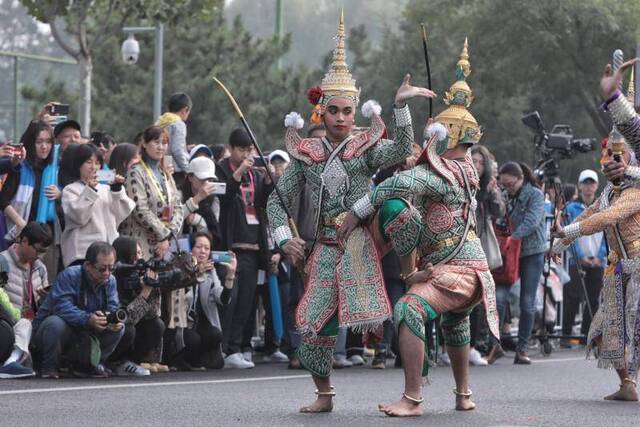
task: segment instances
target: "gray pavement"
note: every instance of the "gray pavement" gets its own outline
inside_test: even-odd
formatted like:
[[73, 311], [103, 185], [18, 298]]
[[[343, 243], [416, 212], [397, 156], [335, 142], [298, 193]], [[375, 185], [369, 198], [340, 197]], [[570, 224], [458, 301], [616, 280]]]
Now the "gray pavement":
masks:
[[305, 415], [297, 413], [297, 409], [314, 398], [310, 377], [305, 372], [287, 370], [285, 365], [258, 364], [255, 369], [242, 371], [234, 370], [160, 374], [140, 379], [116, 378], [105, 380], [44, 380], [0, 381], [0, 426], [36, 425], [59, 426], [127, 425], [132, 426], [160, 425], [213, 426], [239, 425], [258, 426], [292, 425], [297, 426], [341, 425], [358, 426], [414, 425], [431, 426], [613, 426], [640, 425], [640, 407], [638, 403], [604, 402], [602, 397], [616, 389], [618, 382], [614, 372], [596, 369], [595, 362], [584, 360], [584, 352], [577, 350], [555, 351], [548, 359], [535, 354], [533, 366], [512, 365], [512, 352], [492, 366], [471, 368], [471, 382], [478, 408], [473, 412], [461, 413], [454, 410], [453, 381], [449, 368], [435, 368], [432, 372], [432, 383], [424, 389], [426, 415], [417, 419], [390, 419], [377, 412], [377, 402], [391, 402], [400, 396], [402, 384], [402, 371], [389, 367], [384, 370], [372, 370], [368, 366], [335, 371], [334, 382], [338, 394], [333, 414]]

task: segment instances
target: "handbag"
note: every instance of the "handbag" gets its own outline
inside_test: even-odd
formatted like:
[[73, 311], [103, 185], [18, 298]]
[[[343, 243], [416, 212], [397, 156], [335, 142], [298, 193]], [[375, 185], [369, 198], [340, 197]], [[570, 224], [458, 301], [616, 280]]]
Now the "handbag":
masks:
[[501, 285], [511, 285], [515, 283], [519, 276], [519, 270], [521, 247], [521, 240], [512, 238], [512, 226], [509, 218], [505, 216], [504, 224], [495, 223], [495, 232], [502, 260], [502, 266], [491, 271], [496, 284]]
[[485, 253], [489, 270], [497, 269], [503, 266], [503, 261], [500, 249], [500, 245], [497, 238], [492, 221], [490, 221], [488, 217], [485, 217], [485, 225], [480, 236], [481, 245]]

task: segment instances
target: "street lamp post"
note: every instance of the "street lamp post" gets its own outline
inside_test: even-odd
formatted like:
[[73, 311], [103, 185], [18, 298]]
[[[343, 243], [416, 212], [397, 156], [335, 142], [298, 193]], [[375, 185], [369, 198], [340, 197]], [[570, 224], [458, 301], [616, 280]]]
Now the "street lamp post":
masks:
[[[162, 23], [158, 23], [155, 27], [124, 27], [123, 31], [132, 38], [135, 33], [154, 32], [155, 39], [154, 56], [154, 85], [153, 108], [153, 121], [157, 120], [161, 114], [162, 94], [163, 72], [163, 43], [164, 27]], [[133, 56], [129, 62], [129, 60], [125, 61], [130, 64], [137, 62], [137, 53], [134, 59]], [[123, 43], [123, 51], [125, 46]]]

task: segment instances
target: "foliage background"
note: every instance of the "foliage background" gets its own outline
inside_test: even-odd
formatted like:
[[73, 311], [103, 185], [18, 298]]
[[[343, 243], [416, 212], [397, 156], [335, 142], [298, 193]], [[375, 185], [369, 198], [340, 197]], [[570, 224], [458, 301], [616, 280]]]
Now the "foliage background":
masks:
[[[454, 80], [454, 68], [465, 37], [469, 38], [472, 73], [468, 79], [476, 98], [470, 109], [484, 129], [483, 143], [496, 154], [500, 162], [512, 159], [533, 162], [533, 134], [519, 121], [524, 113], [539, 110], [549, 130], [555, 123], [571, 124], [577, 137], [602, 137], [611, 125], [599, 109], [598, 80], [614, 49], [621, 48], [629, 58], [635, 50], [640, 2], [633, 0], [606, 1], [602, 0], [381, 0], [344, 2], [348, 35], [348, 61], [362, 89], [361, 100], [374, 98], [382, 103], [386, 121], [390, 119], [392, 97], [405, 72], [413, 73], [415, 84], [425, 84], [425, 69], [419, 30], [420, 21], [427, 24], [434, 89], [441, 96]], [[234, 0], [208, 14], [187, 14], [167, 24], [165, 39], [164, 98], [176, 91], [190, 92], [194, 100], [194, 112], [188, 123], [190, 143], [224, 143], [231, 129], [239, 125], [227, 100], [209, 78], [216, 74], [235, 95], [263, 146], [271, 150], [281, 144], [283, 116], [293, 109], [307, 116], [310, 108], [305, 98], [306, 89], [320, 80], [331, 49], [341, 2], [334, 0], [319, 2], [285, 0], [284, 27], [287, 36], [280, 41], [273, 37], [275, 0]], [[152, 120], [153, 36], [140, 35], [141, 57], [135, 66], [124, 65], [120, 59], [121, 33], [112, 34], [94, 54], [93, 97], [93, 128], [107, 131], [126, 142]], [[0, 0], [0, 46], [5, 49], [60, 55], [60, 51], [15, 0]], [[30, 103], [32, 111], [49, 98], [77, 102], [77, 74], [68, 68], [57, 74], [44, 67], [28, 67], [34, 71], [21, 91], [25, 101]], [[561, 174], [565, 180], [575, 181], [580, 168], [597, 168], [598, 153], [590, 153], [562, 163]], [[419, 139], [427, 112], [427, 102], [412, 103], [416, 135]], [[11, 94], [12, 75], [6, 61], [0, 61], [0, 88]], [[6, 97], [0, 105], [0, 126], [10, 130], [11, 102]], [[153, 24], [150, 17], [125, 22], [129, 25]], [[433, 103], [436, 114], [444, 108], [440, 98]], [[275, 67], [280, 57], [284, 68]]]

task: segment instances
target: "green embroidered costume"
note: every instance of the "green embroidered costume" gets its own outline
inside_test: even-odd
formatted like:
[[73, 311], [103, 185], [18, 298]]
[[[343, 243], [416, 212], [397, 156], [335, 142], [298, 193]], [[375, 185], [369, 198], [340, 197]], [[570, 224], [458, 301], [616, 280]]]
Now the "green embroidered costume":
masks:
[[[435, 119], [437, 124], [428, 130], [433, 133], [415, 168], [400, 173], [384, 181], [370, 194], [357, 201], [352, 208], [355, 215], [364, 220], [378, 210], [378, 217], [375, 221], [383, 238], [392, 243], [399, 256], [407, 256], [416, 250], [420, 268], [430, 263], [434, 266], [433, 275], [424, 283], [414, 284], [406, 295], [399, 300], [394, 311], [394, 320], [398, 328], [403, 323], [421, 340], [425, 340], [425, 322], [442, 313], [441, 324], [446, 345], [455, 347], [467, 345], [470, 341], [469, 320], [468, 315], [474, 306], [481, 301], [485, 304], [488, 324], [492, 333], [498, 337], [498, 326], [495, 299], [495, 288], [480, 241], [474, 233], [476, 204], [475, 193], [478, 187], [478, 177], [469, 154], [458, 160], [448, 160], [439, 156], [447, 149], [455, 147], [459, 144], [474, 144], [481, 136], [480, 130], [472, 115], [466, 109], [472, 98], [470, 89], [464, 79], [470, 73], [466, 41], [457, 69], [458, 80], [452, 87], [446, 99], [452, 105]], [[424, 376], [427, 367], [425, 351]]]
[[[292, 160], [277, 185], [286, 203], [291, 206], [306, 184], [310, 188], [313, 204], [318, 207], [316, 221], [316, 242], [307, 261], [306, 269], [308, 277], [305, 290], [296, 312], [296, 323], [304, 338], [298, 354], [301, 364], [314, 375], [325, 377], [330, 374], [338, 326], [348, 326], [364, 331], [372, 330], [391, 317], [391, 308], [385, 289], [379, 257], [372, 236], [366, 228], [360, 226], [345, 243], [344, 250], [337, 245], [336, 232], [342, 220], [355, 201], [362, 197], [370, 188], [372, 175], [379, 169], [402, 162], [411, 152], [413, 133], [408, 106], [394, 111], [395, 141], [384, 139], [385, 126], [380, 117], [380, 107], [369, 100], [363, 107], [363, 115], [372, 117], [371, 127], [363, 132], [355, 132], [338, 144], [333, 145], [325, 138], [300, 138], [295, 128], [302, 128], [301, 117], [294, 112], [287, 116], [285, 143]], [[331, 69], [323, 79], [321, 105], [324, 109], [331, 97], [345, 97], [357, 105], [359, 92], [347, 68], [344, 55], [344, 25], [341, 18]], [[267, 210], [274, 239], [281, 248], [292, 237], [285, 211], [274, 192], [269, 199]]]

